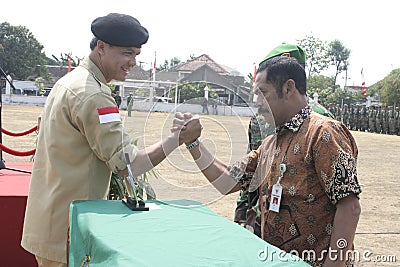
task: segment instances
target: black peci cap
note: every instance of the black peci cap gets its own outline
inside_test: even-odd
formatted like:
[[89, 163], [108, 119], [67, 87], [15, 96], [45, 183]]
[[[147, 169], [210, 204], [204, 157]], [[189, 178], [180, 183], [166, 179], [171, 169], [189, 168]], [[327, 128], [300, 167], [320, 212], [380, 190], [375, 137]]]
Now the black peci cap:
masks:
[[98, 39], [103, 41], [111, 45], [119, 46], [124, 47], [134, 47], [141, 48], [141, 45], [145, 44], [148, 40], [149, 36], [147, 29], [142, 26], [137, 19], [129, 15], [122, 14], [116, 13], [111, 13], [106, 16], [96, 18], [91, 25], [91, 31]]

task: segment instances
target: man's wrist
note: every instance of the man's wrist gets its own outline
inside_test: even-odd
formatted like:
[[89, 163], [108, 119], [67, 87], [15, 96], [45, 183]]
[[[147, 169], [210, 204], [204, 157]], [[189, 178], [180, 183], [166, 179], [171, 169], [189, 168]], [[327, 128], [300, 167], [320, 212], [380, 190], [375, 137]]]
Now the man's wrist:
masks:
[[198, 138], [197, 137], [194, 141], [189, 144], [186, 145], [186, 148], [189, 150], [193, 149], [193, 148], [198, 146], [200, 143], [200, 139]]

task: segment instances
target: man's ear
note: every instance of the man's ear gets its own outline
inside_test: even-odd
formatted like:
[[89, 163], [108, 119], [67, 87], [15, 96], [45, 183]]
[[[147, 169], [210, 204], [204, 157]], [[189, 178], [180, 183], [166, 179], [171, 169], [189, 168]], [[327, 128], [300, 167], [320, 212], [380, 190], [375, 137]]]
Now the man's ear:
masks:
[[100, 40], [98, 40], [97, 43], [97, 47], [99, 51], [100, 54], [103, 55], [104, 55], [106, 46], [106, 43]]
[[294, 94], [297, 90], [295, 82], [293, 79], [289, 79], [284, 83], [283, 88], [283, 92], [285, 97], [289, 97]]

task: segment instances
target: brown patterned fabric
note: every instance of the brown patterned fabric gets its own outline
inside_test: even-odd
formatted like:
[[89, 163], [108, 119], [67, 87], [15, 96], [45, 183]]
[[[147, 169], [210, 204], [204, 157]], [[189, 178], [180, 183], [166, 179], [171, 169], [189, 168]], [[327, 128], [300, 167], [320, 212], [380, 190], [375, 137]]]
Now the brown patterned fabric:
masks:
[[[356, 166], [358, 151], [355, 141], [348, 129], [340, 122], [320, 115], [314, 112], [308, 106], [303, 109], [287, 123], [278, 129], [274, 135], [266, 138], [256, 153], [249, 154], [250, 162], [258, 162], [258, 168], [255, 172], [255, 176], [264, 178], [259, 187], [261, 215], [261, 235], [264, 240], [288, 252], [295, 250], [300, 257], [305, 250], [314, 250], [317, 259], [305, 259], [313, 266], [319, 266], [323, 263], [322, 251], [328, 249], [332, 230], [336, 203], [341, 199], [351, 194], [357, 195], [362, 192], [357, 177]], [[286, 171], [280, 183], [283, 188], [281, 204], [279, 213], [268, 210], [272, 187], [277, 181], [280, 174], [279, 165], [282, 163], [286, 164]], [[254, 166], [250, 164], [248, 172], [254, 172]]]

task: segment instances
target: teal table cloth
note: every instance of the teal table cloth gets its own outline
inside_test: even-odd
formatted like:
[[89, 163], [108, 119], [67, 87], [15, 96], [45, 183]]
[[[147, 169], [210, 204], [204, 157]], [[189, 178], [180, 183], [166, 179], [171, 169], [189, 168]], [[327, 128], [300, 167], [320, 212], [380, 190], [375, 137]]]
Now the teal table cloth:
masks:
[[88, 200], [71, 202], [70, 214], [69, 267], [88, 266], [116, 266], [120, 267], [129, 266], [172, 266], [176, 267], [207, 266], [267, 266], [280, 267], [293, 266], [300, 267], [309, 265], [293, 255], [286, 253], [264, 241], [239, 225], [216, 214], [207, 207], [195, 201], [185, 200], [146, 201], [146, 205], [150, 206], [150, 211], [132, 211], [119, 200]]

